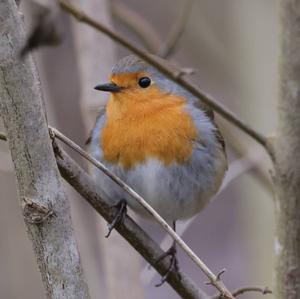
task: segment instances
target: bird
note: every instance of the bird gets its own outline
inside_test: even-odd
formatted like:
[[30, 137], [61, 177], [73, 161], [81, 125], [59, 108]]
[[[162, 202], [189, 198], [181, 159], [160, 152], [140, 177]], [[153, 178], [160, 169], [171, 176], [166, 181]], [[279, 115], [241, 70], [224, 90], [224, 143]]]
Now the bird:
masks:
[[[96, 90], [111, 93], [106, 106], [100, 111], [88, 140], [89, 151], [92, 156], [101, 162], [116, 175], [143, 197], [158, 213], [162, 217], [176, 229], [176, 221], [190, 218], [201, 211], [211, 200], [219, 189], [227, 169], [227, 159], [224, 139], [214, 120], [214, 113], [211, 109], [188, 91], [175, 82], [168, 78], [158, 70], [135, 55], [130, 55], [121, 59], [113, 66], [108, 83], [95, 85]], [[127, 205], [138, 214], [146, 218], [151, 217], [145, 209], [113, 181], [99, 170], [94, 167], [92, 174], [95, 181], [113, 200], [112, 205], [119, 206], [119, 211], [114, 220], [109, 226], [109, 235], [116, 223], [120, 221], [126, 212]], [[157, 286], [163, 284], [172, 270], [178, 270], [175, 241], [172, 246], [159, 258], [157, 262], [170, 255], [170, 267]], [[173, 67], [171, 63], [161, 58], [155, 57], [169, 67]]]

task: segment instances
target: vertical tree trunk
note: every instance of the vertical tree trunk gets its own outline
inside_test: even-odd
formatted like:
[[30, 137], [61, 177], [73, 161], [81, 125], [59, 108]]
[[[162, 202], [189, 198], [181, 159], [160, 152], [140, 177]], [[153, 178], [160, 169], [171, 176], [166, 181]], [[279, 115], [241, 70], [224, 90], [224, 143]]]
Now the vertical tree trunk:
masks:
[[276, 194], [276, 200], [277, 234], [275, 242], [275, 248], [277, 257], [276, 280], [276, 293], [275, 297], [278, 299], [293, 299], [300, 298], [300, 0], [281, 0], [279, 8], [280, 10], [280, 22], [281, 26], [280, 41], [281, 52], [280, 59], [280, 77], [279, 120], [278, 137], [275, 143], [275, 173], [274, 182]]
[[0, 4], [0, 17], [1, 21], [0, 32], [0, 87], [1, 113], [6, 129], [17, 180], [19, 197], [27, 230], [33, 246], [48, 298], [89, 298], [87, 287], [83, 277], [80, 259], [72, 227], [69, 205], [65, 194], [57, 167], [52, 148], [42, 104], [42, 99], [37, 72], [30, 56], [23, 61], [18, 60], [18, 51], [21, 47], [24, 40], [23, 26], [14, 0], [2, 0]]

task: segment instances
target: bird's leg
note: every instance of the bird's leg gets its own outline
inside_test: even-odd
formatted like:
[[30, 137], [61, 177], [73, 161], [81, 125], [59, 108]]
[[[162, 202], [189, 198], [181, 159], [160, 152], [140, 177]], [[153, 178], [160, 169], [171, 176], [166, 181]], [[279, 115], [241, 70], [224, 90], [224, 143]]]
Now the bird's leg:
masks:
[[[174, 270], [179, 274], [178, 269], [179, 271], [178, 261], [176, 255], [177, 251], [176, 247], [176, 243], [174, 240], [173, 243], [171, 247], [165, 252], [161, 255], [159, 257], [155, 262], [155, 264], [159, 262], [165, 258], [169, 256], [170, 256], [170, 264], [168, 268], [166, 273], [162, 276], [160, 283], [154, 286], [158, 287], [162, 285], [168, 278], [168, 277], [173, 270]], [[173, 230], [176, 231], [176, 223], [177, 222], [173, 221]]]
[[108, 238], [113, 230], [117, 224], [121, 224], [124, 220], [124, 218], [127, 212], [127, 205], [126, 200], [122, 199], [119, 202], [112, 206], [118, 208], [118, 210], [111, 223], [108, 224], [108, 232], [106, 236], [104, 237]]

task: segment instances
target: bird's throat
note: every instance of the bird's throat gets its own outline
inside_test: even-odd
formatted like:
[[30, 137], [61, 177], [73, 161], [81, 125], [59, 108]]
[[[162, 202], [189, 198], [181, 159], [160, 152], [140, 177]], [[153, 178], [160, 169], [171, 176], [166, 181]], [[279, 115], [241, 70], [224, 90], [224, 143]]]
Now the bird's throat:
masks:
[[122, 165], [124, 168], [129, 169], [140, 163], [145, 163], [148, 158], [155, 158], [167, 165], [174, 163], [183, 163], [189, 158], [192, 153], [193, 141], [196, 137], [196, 129], [192, 119], [185, 109], [186, 102], [182, 98], [169, 95], [161, 99], [153, 99], [149, 101], [137, 101], [134, 106], [131, 101], [126, 107], [126, 102], [122, 102], [114, 100], [109, 101], [107, 108], [107, 119], [101, 134], [99, 141], [102, 147], [104, 155], [104, 159], [111, 163]]

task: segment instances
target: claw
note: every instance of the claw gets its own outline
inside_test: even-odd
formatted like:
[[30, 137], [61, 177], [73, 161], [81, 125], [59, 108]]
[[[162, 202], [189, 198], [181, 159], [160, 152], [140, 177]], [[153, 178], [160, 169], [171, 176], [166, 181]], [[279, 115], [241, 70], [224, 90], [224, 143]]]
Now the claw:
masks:
[[125, 215], [126, 215], [127, 211], [127, 204], [125, 200], [123, 199], [116, 204], [112, 206], [118, 208], [118, 210], [114, 218], [111, 223], [108, 224], [108, 232], [106, 236], [104, 237], [108, 238], [115, 227], [117, 225], [123, 223]]
[[176, 252], [177, 252], [176, 248], [175, 243], [169, 249], [160, 256], [159, 257], [155, 262], [155, 264], [156, 264], [165, 258], [169, 256], [170, 256], [170, 264], [168, 268], [166, 273], [162, 276], [160, 283], [159, 283], [154, 286], [159, 287], [165, 283], [169, 276], [172, 271], [176, 271], [179, 276], [179, 269], [178, 262], [176, 256]]

